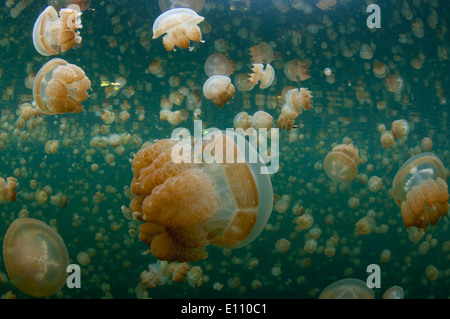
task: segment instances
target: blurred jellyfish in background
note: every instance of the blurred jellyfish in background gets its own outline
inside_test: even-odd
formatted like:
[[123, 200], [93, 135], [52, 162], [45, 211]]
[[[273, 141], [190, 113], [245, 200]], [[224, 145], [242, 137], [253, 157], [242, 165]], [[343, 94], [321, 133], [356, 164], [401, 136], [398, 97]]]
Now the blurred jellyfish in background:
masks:
[[199, 12], [203, 8], [205, 4], [205, 0], [159, 0], [158, 3], [159, 7], [163, 12], [174, 8], [188, 8], [197, 12]]
[[58, 11], [63, 8], [70, 8], [75, 9], [75, 8], [79, 9], [76, 11], [84, 11], [88, 9], [90, 5], [91, 1], [92, 0], [48, 0], [48, 4], [52, 6]]

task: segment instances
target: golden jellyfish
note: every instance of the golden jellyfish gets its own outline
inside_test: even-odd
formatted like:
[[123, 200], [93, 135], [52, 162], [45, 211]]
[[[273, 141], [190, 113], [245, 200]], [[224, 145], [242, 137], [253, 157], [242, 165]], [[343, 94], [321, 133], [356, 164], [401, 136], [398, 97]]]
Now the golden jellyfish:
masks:
[[263, 41], [261, 41], [261, 42], [254, 46], [253, 46], [249, 49], [252, 63], [260, 64], [264, 63], [266, 64], [270, 63], [273, 59], [274, 58], [274, 54], [273, 50], [269, 44]]
[[235, 81], [236, 87], [238, 90], [242, 92], [249, 91], [253, 89], [255, 85], [254, 83], [250, 82], [249, 77], [249, 75], [244, 73], [240, 73], [235, 77]]
[[7, 177], [6, 181], [4, 178], [0, 177], [0, 200], [6, 202], [16, 201], [17, 197], [17, 193], [15, 189], [17, 184], [16, 179], [13, 177]]
[[342, 183], [345, 182], [349, 182], [355, 178], [357, 174], [358, 170], [359, 160], [359, 155], [358, 150], [354, 148], [353, 144], [342, 144], [333, 148], [333, 150], [325, 157], [324, 162], [325, 171], [329, 178], [336, 182]]
[[319, 299], [374, 299], [374, 294], [372, 290], [367, 286], [366, 282], [358, 279], [352, 278], [348, 278], [337, 281], [324, 289], [320, 294]]
[[206, 80], [203, 86], [203, 93], [206, 98], [212, 100], [217, 106], [222, 107], [224, 103], [228, 103], [229, 99], [233, 97], [235, 92], [235, 88], [231, 81], [229, 77], [221, 75], [213, 75]]
[[[273, 202], [273, 192], [269, 174], [261, 174], [265, 167], [255, 148], [242, 136], [230, 131], [215, 131], [204, 136], [205, 144], [200, 141], [192, 148], [187, 142], [188, 149], [194, 151], [194, 161], [190, 158], [184, 162], [178, 158], [181, 147], [176, 140], [164, 139], [142, 148], [135, 156], [132, 163], [134, 177], [130, 187], [137, 197], [131, 201], [130, 208], [137, 219], [146, 222], [140, 225], [139, 239], [149, 245], [154, 256], [161, 260], [184, 262], [200, 260], [207, 257], [206, 246], [210, 244], [227, 248], [238, 248], [246, 245], [255, 239], [264, 228], [271, 213]], [[253, 162], [247, 159], [260, 159]]]
[[403, 164], [395, 176], [393, 182], [393, 192], [396, 203], [401, 207], [401, 213], [405, 227], [409, 227], [414, 226], [420, 229], [426, 229], [430, 224], [434, 225], [438, 222], [441, 216], [445, 216], [447, 212], [449, 196], [447, 183], [445, 181], [445, 169], [443, 164], [439, 158], [433, 153], [421, 153], [411, 158]]
[[316, 2], [316, 6], [322, 10], [326, 10], [333, 6], [335, 6], [337, 4], [337, 0], [320, 0], [317, 4]]
[[396, 74], [389, 74], [385, 79], [387, 87], [389, 92], [398, 93], [402, 91], [404, 87], [404, 81], [402, 77]]
[[71, 8], [76, 5], [78, 7], [80, 11], [84, 11], [88, 9], [90, 5], [91, 1], [92, 0], [48, 0], [48, 4], [52, 6], [57, 10], [61, 10], [59, 9], [69, 7]]
[[252, 123], [254, 128], [259, 129], [264, 128], [268, 130], [271, 128], [272, 124], [273, 117], [268, 113], [264, 111], [258, 111], [253, 114], [252, 119]]
[[242, 128], [244, 131], [252, 126], [252, 116], [251, 116], [246, 112], [244, 111], [237, 114], [234, 119], [234, 127], [237, 128]]
[[366, 216], [362, 218], [355, 224], [355, 229], [358, 234], [361, 235], [366, 235], [372, 233], [375, 229], [375, 222], [373, 218], [369, 216]]
[[385, 299], [404, 299], [404, 291], [402, 287], [398, 286], [393, 286], [391, 287], [385, 291], [382, 298]]
[[385, 131], [381, 134], [380, 141], [381, 143], [383, 148], [392, 148], [392, 147], [394, 144], [394, 138], [393, 134], [389, 131]]
[[159, 7], [163, 12], [174, 8], [188, 8], [197, 12], [198, 12], [203, 8], [205, 4], [205, 0], [159, 0], [158, 3]]
[[203, 42], [200, 28], [196, 25], [204, 20], [204, 17], [200, 16], [193, 10], [186, 8], [176, 8], [164, 12], [158, 16], [153, 25], [153, 40], [164, 34], [166, 34], [163, 38], [163, 43], [166, 50], [169, 51], [173, 50], [175, 46], [186, 49], [186, 48], [190, 48], [190, 41]]
[[49, 114], [77, 113], [83, 110], [82, 102], [87, 100], [88, 96], [87, 90], [91, 88], [91, 83], [81, 68], [75, 65], [69, 63], [62, 59], [56, 58], [47, 62], [39, 71], [36, 76], [33, 87], [34, 104], [44, 113]]
[[304, 110], [308, 110], [312, 108], [312, 99], [311, 92], [304, 88], [297, 89], [295, 88], [290, 90], [286, 93], [285, 102], [282, 107], [282, 112], [279, 117], [277, 121], [278, 127], [283, 129], [290, 130], [294, 124], [295, 120]]
[[363, 59], [369, 60], [372, 59], [373, 55], [373, 51], [371, 47], [370, 46], [366, 44], [362, 44], [360, 50], [360, 57]]
[[391, 131], [394, 137], [397, 138], [401, 138], [407, 136], [409, 133], [409, 124], [406, 120], [402, 119], [401, 120], [397, 120], [392, 123]]
[[28, 295], [35, 297], [44, 297], [58, 293], [66, 283], [67, 274], [66, 269], [69, 264], [69, 257], [68, 252], [63, 240], [60, 235], [46, 224], [36, 219], [28, 218], [18, 218], [11, 224], [6, 233], [3, 244], [3, 253], [4, 261], [8, 275], [15, 287]]
[[273, 68], [270, 64], [267, 64], [265, 68], [264, 68], [263, 64], [253, 64], [252, 71], [254, 72], [250, 74], [249, 81], [255, 84], [257, 84], [260, 80], [260, 89], [264, 89], [270, 86], [273, 82], [275, 78], [275, 72]]
[[389, 68], [382, 62], [375, 62], [373, 65], [373, 72], [375, 77], [380, 78], [384, 78], [388, 75], [389, 71]]
[[204, 69], [207, 76], [210, 77], [214, 75], [219, 75], [230, 76], [234, 71], [234, 62], [223, 53], [214, 53], [209, 56], [206, 60], [204, 65]]
[[422, 139], [421, 143], [421, 147], [424, 152], [430, 152], [432, 149], [433, 143], [431, 139], [427, 137], [426, 137]]
[[61, 9], [59, 13], [59, 18], [57, 11], [52, 6], [48, 6], [39, 16], [34, 25], [33, 32], [33, 43], [36, 50], [42, 55], [46, 56], [53, 55], [57, 55], [59, 51], [64, 52], [72, 48], [75, 44], [80, 43], [82, 39], [79, 35], [79, 31], [75, 30], [82, 28], [81, 21], [81, 12], [71, 9]]
[[294, 59], [286, 63], [284, 70], [284, 72], [287, 78], [291, 81], [304, 81], [310, 78], [309, 71], [309, 65], [307, 62], [299, 60], [300, 59]]

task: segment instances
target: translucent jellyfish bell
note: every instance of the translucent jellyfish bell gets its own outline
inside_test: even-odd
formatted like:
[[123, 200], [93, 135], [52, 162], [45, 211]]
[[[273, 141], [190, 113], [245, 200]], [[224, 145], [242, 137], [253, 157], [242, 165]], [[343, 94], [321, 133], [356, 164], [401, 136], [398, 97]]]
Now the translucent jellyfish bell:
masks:
[[432, 153], [421, 153], [409, 159], [399, 170], [394, 178], [393, 185], [393, 190], [395, 201], [401, 208], [401, 212], [404, 224], [407, 227], [427, 228], [430, 224], [435, 225], [439, 220], [441, 216], [445, 216], [447, 212], [449, 196], [447, 183], [445, 181], [445, 169], [442, 163], [438, 157]]
[[76, 65], [70, 64], [63, 59], [55, 58], [45, 63], [38, 72], [35, 78], [33, 86], [33, 94], [34, 102], [44, 113], [49, 114], [77, 113], [83, 110], [83, 106], [80, 102], [87, 100], [88, 96], [87, 90], [91, 88], [91, 82], [85, 75], [84, 71]]
[[173, 154], [179, 154], [180, 149], [174, 147], [178, 142], [174, 140], [160, 140], [140, 150], [132, 162], [134, 178], [131, 184], [131, 189], [137, 196], [130, 204], [130, 208], [139, 220], [146, 222], [140, 226], [140, 240], [150, 245], [152, 254], [159, 259], [171, 261], [193, 261], [206, 258], [206, 246], [210, 244], [230, 248], [237, 248], [247, 245], [257, 237], [264, 228], [271, 214], [273, 202], [273, 192], [270, 176], [261, 173], [264, 163], [254, 147], [243, 137], [233, 132], [223, 132], [216, 130], [204, 136], [204, 142], [200, 141], [192, 148], [187, 144], [189, 150], [193, 151], [193, 161], [175, 163]]
[[342, 144], [333, 148], [333, 150], [325, 157], [324, 162], [324, 166], [326, 174], [334, 181], [341, 183], [342, 182], [348, 182], [352, 180], [356, 177], [358, 171], [357, 168], [359, 164], [359, 157], [358, 150], [354, 148], [352, 144], [346, 145], [347, 144]]
[[445, 180], [445, 169], [443, 164], [439, 158], [435, 154], [426, 152], [428, 153], [422, 153], [408, 159], [399, 169], [394, 178], [392, 187], [396, 203], [400, 206], [402, 202], [406, 200], [407, 193], [411, 191], [414, 186], [418, 186], [423, 181], [430, 179], [435, 179], [439, 177]]
[[164, 34], [166, 34], [163, 38], [163, 43], [166, 50], [169, 51], [173, 50], [175, 46], [186, 49], [190, 47], [190, 41], [202, 42], [202, 35], [200, 29], [197, 25], [204, 20], [204, 17], [200, 16], [193, 10], [186, 8], [176, 8], [164, 12], [158, 16], [153, 25], [153, 40]]
[[351, 278], [340, 280], [330, 285], [323, 290], [318, 299], [374, 299], [374, 294], [372, 290], [368, 288], [366, 283], [362, 280]]
[[82, 12], [78, 12], [72, 9], [64, 9], [60, 10], [59, 17], [56, 10], [52, 6], [48, 6], [39, 16], [34, 24], [33, 33], [33, 43], [36, 50], [42, 55], [46, 56], [53, 55], [57, 55], [59, 51], [64, 52], [72, 48], [75, 44], [80, 43], [82, 39], [79, 35], [77, 29], [82, 27], [80, 17]]
[[43, 297], [55, 294], [60, 291], [66, 282], [67, 274], [66, 269], [69, 264], [69, 257], [67, 249], [60, 235], [47, 225], [39, 220], [28, 218], [21, 218], [15, 220], [8, 229], [3, 242], [3, 255], [6, 268], [8, 275], [12, 282], [18, 289], [27, 294], [34, 297]]
[[204, 69], [207, 76], [210, 77], [214, 75], [219, 75], [230, 76], [234, 71], [234, 62], [230, 59], [223, 53], [214, 53], [209, 56], [206, 60], [204, 65]]

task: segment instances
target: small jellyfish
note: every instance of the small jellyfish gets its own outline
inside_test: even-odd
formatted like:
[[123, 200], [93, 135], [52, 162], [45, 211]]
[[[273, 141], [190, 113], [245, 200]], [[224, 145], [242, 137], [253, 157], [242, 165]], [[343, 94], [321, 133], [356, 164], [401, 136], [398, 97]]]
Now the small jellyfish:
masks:
[[282, 112], [279, 117], [277, 121], [278, 127], [283, 129], [290, 130], [294, 124], [295, 120], [304, 110], [308, 110], [312, 108], [312, 99], [311, 92], [303, 87], [299, 90], [295, 88], [290, 90], [286, 93], [285, 102], [282, 107]]
[[253, 73], [250, 74], [249, 81], [255, 84], [256, 84], [260, 81], [261, 81], [260, 86], [261, 89], [264, 89], [270, 86], [273, 82], [275, 78], [275, 72], [273, 68], [270, 64], [267, 64], [265, 68], [264, 68], [263, 64], [253, 64], [253, 68], [252, 69]]
[[355, 178], [358, 172], [359, 158], [358, 150], [354, 148], [353, 144], [342, 144], [333, 148], [333, 150], [325, 157], [324, 162], [325, 171], [330, 178], [334, 181], [341, 183], [345, 182], [349, 182]]
[[58, 293], [66, 283], [67, 274], [66, 269], [69, 264], [69, 257], [67, 249], [60, 235], [50, 227], [44, 223], [38, 220], [30, 218], [18, 218], [11, 224], [6, 233], [3, 244], [3, 255], [6, 268], [9, 277], [14, 285], [20, 290], [28, 295], [35, 297], [44, 297]]
[[[259, 158], [257, 151], [245, 138], [233, 132], [215, 131], [204, 137], [205, 143], [199, 142], [192, 148], [195, 157], [193, 161], [174, 163], [173, 154], [176, 150], [177, 140], [163, 139], [144, 147], [137, 153], [132, 162], [133, 173], [134, 177], [131, 186], [133, 193], [138, 196], [131, 201], [130, 208], [135, 216], [144, 223], [140, 225], [139, 239], [151, 247], [151, 253], [160, 260], [175, 261], [196, 261], [207, 257], [206, 246], [210, 244], [227, 248], [238, 248], [246, 245], [255, 239], [264, 228], [271, 213], [273, 204], [273, 191], [269, 175], [261, 174], [260, 169], [264, 166], [262, 159], [250, 162], [247, 158]], [[203, 161], [197, 157], [203, 154]]]
[[382, 180], [382, 179], [376, 176], [372, 176], [369, 180], [368, 183], [368, 187], [371, 192], [376, 192], [380, 190], [383, 185]]
[[5, 202], [7, 201], [11, 202], [12, 201], [16, 201], [17, 199], [17, 193], [15, 189], [17, 184], [16, 178], [12, 177], [9, 177], [5, 180], [4, 178], [0, 177], [0, 200]]
[[361, 235], [366, 235], [372, 233], [375, 229], [375, 222], [373, 218], [369, 216], [366, 216], [362, 218], [355, 224], [355, 229], [358, 234]]
[[391, 131], [394, 137], [397, 138], [401, 138], [407, 136], [409, 133], [409, 124], [406, 120], [402, 119], [401, 120], [397, 120], [392, 123]]
[[235, 88], [231, 82], [231, 80], [229, 77], [221, 75], [213, 75], [206, 80], [203, 86], [203, 93], [206, 98], [212, 100], [217, 106], [222, 107], [224, 103], [228, 103], [229, 99], [233, 97], [235, 92]]
[[36, 50], [42, 55], [46, 56], [53, 55], [57, 55], [59, 51], [64, 52], [71, 48], [82, 40], [77, 29], [82, 28], [80, 17], [82, 12], [78, 12], [72, 9], [61, 9], [59, 13], [59, 18], [56, 11], [52, 6], [48, 6], [39, 16], [34, 24], [33, 33], [33, 43]]
[[263, 64], [263, 63], [267, 64], [271, 62], [273, 60], [274, 56], [273, 50], [269, 44], [263, 41], [260, 42], [260, 43], [254, 46], [253, 46], [249, 49], [252, 63], [259, 64]]
[[366, 282], [362, 281], [362, 280], [351, 278], [340, 280], [330, 285], [323, 290], [320, 295], [318, 299], [374, 299], [374, 294], [372, 290], [367, 286]]
[[392, 147], [394, 144], [395, 143], [393, 134], [389, 131], [385, 131], [381, 134], [380, 141], [381, 143], [383, 148], [387, 149]]
[[382, 299], [404, 299], [404, 291], [402, 287], [398, 286], [393, 286], [386, 290], [386, 291], [383, 295]]
[[430, 224], [435, 225], [439, 220], [441, 216], [445, 216], [447, 212], [449, 196], [447, 183], [445, 181], [445, 168], [439, 158], [434, 153], [421, 153], [407, 160], [398, 171], [394, 178], [392, 187], [394, 196], [396, 202], [401, 208], [401, 213], [405, 227], [409, 227], [414, 226], [421, 229], [427, 228]]
[[307, 62], [299, 60], [300, 59], [294, 59], [286, 63], [284, 70], [284, 72], [287, 77], [290, 81], [304, 81], [310, 78], [309, 71], [309, 66]]
[[88, 96], [87, 90], [91, 88], [91, 82], [85, 75], [84, 71], [76, 65], [70, 64], [66, 61], [58, 58], [54, 58], [46, 63], [38, 72], [34, 81], [33, 90], [34, 104], [38, 106], [43, 113], [50, 114], [77, 113], [83, 110], [82, 102], [87, 100]]
[[264, 111], [256, 111], [252, 117], [252, 121], [253, 125], [254, 128], [259, 129], [264, 128], [268, 130], [271, 128], [272, 124], [273, 117], [271, 115]]
[[234, 62], [223, 53], [214, 53], [209, 56], [206, 60], [204, 65], [204, 69], [207, 76], [210, 77], [214, 75], [219, 75], [230, 76], [234, 71]]
[[200, 28], [196, 25], [204, 20], [204, 17], [200, 16], [193, 10], [186, 8], [177, 8], [166, 11], [157, 17], [153, 25], [153, 40], [164, 34], [166, 34], [163, 38], [163, 43], [166, 50], [171, 51], [177, 46], [185, 49], [190, 47], [190, 41], [203, 42]]
[[252, 126], [252, 116], [248, 116], [250, 115], [246, 112], [241, 112], [237, 114], [234, 119], [234, 127], [237, 128], [241, 128], [244, 130], [245, 130]]
[[432, 150], [433, 144], [432, 140], [430, 138], [426, 137], [422, 139], [421, 143], [421, 147], [424, 152], [430, 152]]

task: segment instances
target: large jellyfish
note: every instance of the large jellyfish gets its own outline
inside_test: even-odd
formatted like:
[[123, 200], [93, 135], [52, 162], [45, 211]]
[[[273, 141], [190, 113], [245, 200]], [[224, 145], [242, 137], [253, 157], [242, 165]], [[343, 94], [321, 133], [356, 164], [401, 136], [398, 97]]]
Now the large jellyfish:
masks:
[[326, 174], [334, 181], [341, 183], [342, 182], [349, 182], [355, 178], [357, 174], [358, 170], [357, 168], [359, 164], [359, 155], [358, 150], [354, 148], [353, 144], [342, 144], [333, 148], [333, 150], [325, 157], [324, 162], [324, 166]]
[[[273, 201], [273, 192], [269, 175], [261, 174], [260, 170], [264, 165], [256, 150], [245, 138], [232, 132], [221, 133], [208, 143], [197, 143], [193, 150], [195, 154], [203, 154], [203, 161], [184, 161], [178, 164], [174, 162], [173, 157], [178, 145], [176, 140], [164, 139], [143, 148], [138, 152], [132, 162], [134, 176], [131, 186], [133, 193], [138, 196], [131, 201], [130, 208], [136, 218], [146, 223], [141, 224], [139, 238], [150, 246], [152, 254], [159, 259], [170, 261], [196, 261], [207, 257], [206, 246], [210, 244], [228, 248], [238, 248], [246, 245], [255, 239], [263, 229], [271, 213]], [[212, 157], [206, 154], [213, 154], [215, 160], [211, 161]]]
[[45, 56], [53, 55], [57, 55], [59, 51], [64, 52], [72, 48], [75, 44], [80, 43], [82, 39], [76, 30], [82, 27], [80, 17], [82, 13], [72, 9], [61, 9], [59, 13], [59, 18], [57, 11], [52, 6], [48, 6], [39, 16], [34, 25], [33, 32], [33, 42], [34, 46], [39, 53]]
[[87, 90], [91, 88], [91, 82], [86, 76], [83, 70], [77, 66], [69, 63], [62, 59], [56, 58], [49, 61], [40, 69], [35, 78], [33, 89], [34, 102], [44, 113], [48, 114], [77, 113], [83, 110], [83, 106], [80, 102], [87, 100], [88, 96]]
[[175, 46], [186, 49], [190, 47], [190, 41], [203, 42], [200, 28], [196, 25], [204, 20], [204, 17], [200, 16], [193, 10], [186, 8], [177, 8], [166, 11], [158, 16], [153, 25], [153, 40], [165, 33], [167, 34], [163, 38], [163, 43], [166, 50], [169, 51], [173, 50]]
[[395, 176], [393, 182], [393, 192], [396, 203], [400, 206], [403, 220], [405, 227], [409, 227], [414, 226], [421, 229], [426, 228], [431, 224], [434, 225], [439, 221], [440, 217], [447, 213], [449, 196], [447, 183], [445, 181], [445, 169], [443, 164], [435, 154], [431, 153], [421, 153], [411, 158], [403, 164]]
[[30, 218], [19, 218], [14, 221], [8, 229], [3, 242], [3, 256], [5, 265], [8, 275], [12, 282], [18, 289], [27, 294], [34, 297], [42, 297], [52, 295], [58, 293], [66, 283], [67, 274], [66, 269], [69, 264], [69, 257], [67, 249], [60, 235], [46, 224], [38, 220]]

